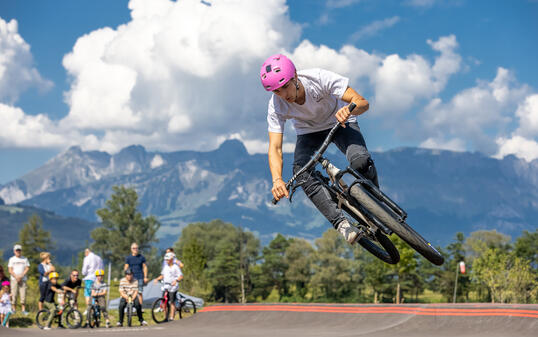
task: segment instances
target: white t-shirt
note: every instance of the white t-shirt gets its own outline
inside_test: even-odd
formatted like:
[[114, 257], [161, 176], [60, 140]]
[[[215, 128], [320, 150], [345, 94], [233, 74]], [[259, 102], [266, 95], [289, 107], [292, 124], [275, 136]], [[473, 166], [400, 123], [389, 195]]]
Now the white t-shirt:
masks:
[[[274, 94], [269, 101], [268, 108], [268, 132], [283, 133], [286, 120], [291, 119], [297, 134], [300, 135], [325, 130], [334, 126], [337, 122], [335, 115], [340, 108], [348, 104], [341, 99], [348, 86], [349, 79], [333, 72], [317, 68], [298, 71], [298, 77], [305, 89], [305, 103], [301, 105], [294, 103], [290, 103]], [[351, 116], [349, 119], [350, 123], [356, 120], [356, 116]]]
[[171, 283], [175, 280], [176, 280], [181, 276], [183, 275], [178, 265], [174, 264], [172, 266], [168, 265], [165, 266], [162, 270], [161, 274], [163, 277], [163, 282], [164, 282], [166, 287], [168, 287], [168, 291], [173, 292], [178, 290], [178, 285], [177, 281], [175, 286], [167, 285], [166, 284], [167, 283]]
[[[19, 257], [15, 256], [13, 256], [9, 259], [8, 264], [8, 268], [12, 268], [13, 270], [13, 274], [15, 274], [11, 276], [20, 275], [22, 275], [25, 269], [25, 268], [30, 266], [30, 264], [27, 258], [23, 256]], [[25, 275], [24, 280], [26, 280], [26, 276]]]

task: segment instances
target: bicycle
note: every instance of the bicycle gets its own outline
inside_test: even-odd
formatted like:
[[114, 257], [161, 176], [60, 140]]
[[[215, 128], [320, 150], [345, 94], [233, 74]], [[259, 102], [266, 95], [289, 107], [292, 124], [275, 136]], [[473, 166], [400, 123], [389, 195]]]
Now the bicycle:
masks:
[[[365, 249], [379, 259], [390, 264], [395, 264], [399, 262], [400, 257], [397, 249], [388, 237], [394, 233], [433, 264], [440, 265], [444, 264], [444, 258], [432, 245], [406, 223], [407, 213], [370, 181], [361, 174], [349, 166], [344, 171], [336, 167], [327, 159], [323, 155], [341, 124], [337, 123], [330, 131], [323, 143], [306, 165], [299, 169], [286, 184], [286, 188], [289, 192], [289, 200], [291, 204], [293, 193], [302, 183], [297, 181], [298, 177], [305, 172], [312, 169], [315, 176], [326, 189], [333, 199], [345, 213], [356, 221], [355, 226], [359, 231], [358, 243]], [[322, 166], [328, 176], [325, 176], [314, 168], [318, 163]], [[352, 178], [352, 182], [349, 187], [344, 178]], [[355, 103], [351, 103], [348, 110], [352, 111], [355, 107]], [[276, 205], [278, 201], [273, 197], [272, 203]]]
[[128, 327], [131, 327], [132, 325], [132, 318], [134, 306], [134, 300], [132, 296], [132, 295], [129, 294], [128, 297], [127, 306], [126, 304], [127, 318], [127, 323]]
[[[38, 312], [36, 316], [36, 325], [41, 329], [46, 328], [46, 323], [51, 314], [53, 315], [53, 322], [57, 317], [58, 321], [58, 325], [62, 327], [62, 317], [65, 315], [64, 319], [67, 325], [71, 329], [76, 329], [80, 327], [82, 322], [82, 314], [75, 308], [74, 308], [72, 303], [68, 303], [71, 301], [70, 299], [66, 305], [56, 305], [55, 309], [52, 314], [49, 309], [43, 309]], [[63, 301], [64, 294], [59, 292], [58, 296], [58, 300], [61, 304]]]
[[[87, 323], [90, 328], [95, 328], [93, 327], [99, 328], [101, 322], [101, 318], [102, 310], [100, 305], [99, 304], [98, 300], [98, 296], [92, 296], [92, 303], [88, 309], [87, 316]], [[108, 323], [106, 326], [108, 329], [110, 326]], [[128, 318], [128, 323], [130, 327], [129, 318], [128, 316]]]
[[[155, 322], [159, 324], [160, 323], [167, 322], [169, 319], [170, 306], [169, 297], [169, 290], [167, 286], [172, 284], [168, 283], [163, 283], [162, 289], [163, 293], [162, 297], [154, 301], [152, 308], [152, 317]], [[179, 318], [181, 319], [189, 314], [196, 314], [196, 305], [191, 299], [187, 299], [178, 292], [176, 294], [178, 297], [172, 305], [175, 305], [176, 310], [179, 314]]]

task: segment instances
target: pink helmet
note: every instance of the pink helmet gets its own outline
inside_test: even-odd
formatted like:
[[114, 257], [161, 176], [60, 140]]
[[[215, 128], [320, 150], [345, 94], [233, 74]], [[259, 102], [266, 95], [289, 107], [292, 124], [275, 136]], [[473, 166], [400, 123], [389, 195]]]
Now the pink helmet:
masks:
[[272, 91], [281, 87], [284, 85], [295, 76], [296, 69], [293, 63], [290, 59], [285, 56], [281, 54], [276, 54], [269, 57], [264, 63], [261, 68], [260, 73], [261, 81], [266, 91]]
[[3, 281], [1, 284], [2, 287], [6, 286], [10, 286], [10, 282], [6, 280], [7, 281]]

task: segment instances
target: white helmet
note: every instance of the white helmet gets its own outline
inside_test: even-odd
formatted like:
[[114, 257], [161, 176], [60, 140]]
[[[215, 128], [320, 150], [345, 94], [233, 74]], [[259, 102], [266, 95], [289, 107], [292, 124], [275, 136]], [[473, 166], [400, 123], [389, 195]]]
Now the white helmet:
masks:
[[164, 257], [165, 262], [166, 261], [171, 260], [175, 258], [175, 254], [171, 252], [167, 253], [166, 253]]

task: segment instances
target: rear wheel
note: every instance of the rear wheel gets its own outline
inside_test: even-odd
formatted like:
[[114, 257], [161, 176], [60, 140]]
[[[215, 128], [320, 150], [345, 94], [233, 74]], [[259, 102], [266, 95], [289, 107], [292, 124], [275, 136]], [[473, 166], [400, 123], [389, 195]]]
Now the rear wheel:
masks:
[[401, 223], [397, 221], [366, 191], [357, 183], [350, 188], [349, 193], [362, 205], [384, 224], [413, 248], [431, 262], [437, 265], [441, 265], [444, 263], [444, 259], [440, 253], [428, 242], [408, 225], [404, 222]]
[[160, 298], [156, 300], [155, 300], [152, 306], [152, 317], [155, 322], [159, 324], [167, 321], [169, 316], [170, 304], [166, 302], [164, 298]]
[[82, 315], [77, 309], [73, 308], [66, 313], [65, 320], [68, 327], [72, 329], [76, 329], [80, 327], [82, 323]]
[[188, 299], [184, 299], [179, 310], [179, 315], [180, 319], [183, 318], [189, 317], [195, 314], [196, 312], [196, 306], [194, 302], [192, 300]]
[[400, 256], [398, 251], [390, 239], [378, 229], [375, 234], [376, 242], [364, 237], [357, 242], [365, 249], [373, 255], [383, 261], [389, 264], [395, 264], [399, 262]]
[[43, 309], [39, 311], [36, 316], [36, 325], [41, 329], [42, 329], [47, 326], [46, 322], [51, 314], [51, 312], [47, 309]]
[[[392, 242], [384, 233], [378, 229], [368, 237], [361, 237], [358, 241], [359, 244], [370, 253], [384, 262], [390, 264], [395, 264], [399, 262], [400, 258], [398, 251]], [[343, 204], [342, 209], [357, 221], [360, 223], [364, 222], [359, 219], [357, 215], [356, 215]]]

